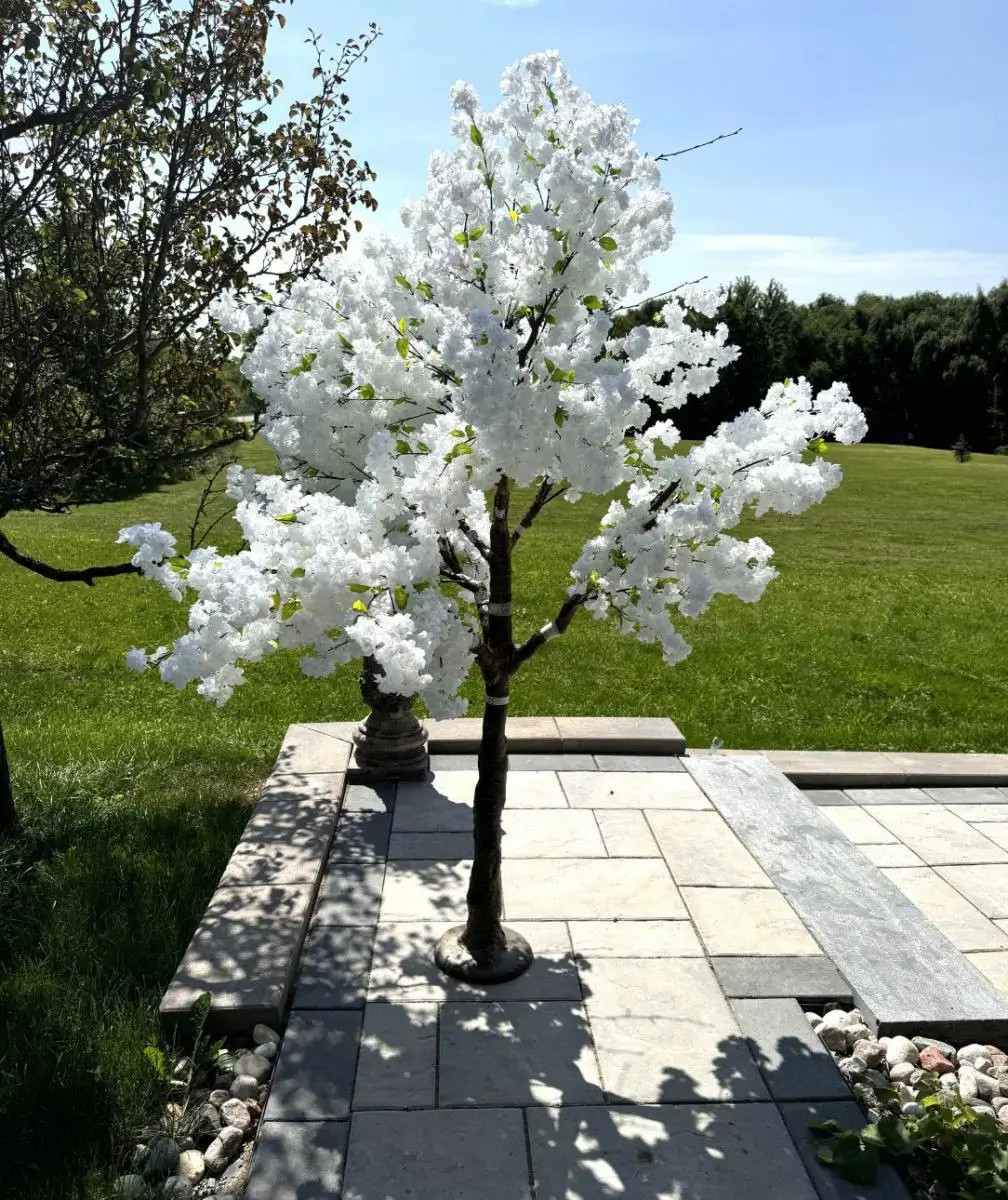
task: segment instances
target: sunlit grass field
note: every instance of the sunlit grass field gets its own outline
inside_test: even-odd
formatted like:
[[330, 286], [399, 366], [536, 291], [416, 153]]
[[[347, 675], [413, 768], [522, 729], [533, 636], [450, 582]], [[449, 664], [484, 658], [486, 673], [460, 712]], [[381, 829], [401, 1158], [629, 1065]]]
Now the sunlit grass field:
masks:
[[[355, 719], [363, 715], [353, 666], [326, 681], [303, 678], [292, 653], [250, 668], [250, 681], [223, 710], [124, 668], [125, 649], [167, 643], [185, 628], [186, 611], [154, 585], [127, 576], [88, 587], [51, 583], [2, 561], [0, 565], [0, 707], [23, 830], [0, 854], [0, 1156], [4, 1194], [28, 1198], [96, 1197], [153, 1100], [153, 1083], [141, 1048], [156, 1035], [156, 1003], [190, 937], [290, 722]], [[841, 488], [800, 518], [770, 517], [741, 526], [739, 536], [761, 535], [775, 548], [779, 577], [756, 606], [720, 597], [700, 620], [679, 624], [694, 653], [675, 669], [665, 668], [657, 649], [621, 637], [613, 627], [580, 614], [566, 637], [549, 645], [513, 680], [512, 715], [660, 715], [673, 717], [692, 747], [720, 738], [726, 747], [1008, 752], [1008, 458], [976, 455], [961, 465], [946, 451], [868, 445], [828, 448], [845, 473]], [[122, 525], [158, 519], [185, 543], [203, 482], [197, 479], [131, 500], [80, 509], [67, 516], [24, 515], [7, 518], [3, 529], [24, 551], [68, 567], [120, 560], [128, 553], [114, 541]], [[515, 553], [515, 636], [525, 636], [554, 616], [565, 594], [566, 569], [593, 531], [608, 501], [551, 504]], [[237, 529], [228, 519], [211, 540], [223, 550], [237, 546]], [[245, 448], [245, 461], [268, 470], [269, 450], [258, 444]], [[472, 716], [481, 714], [476, 678], [468, 685]]]

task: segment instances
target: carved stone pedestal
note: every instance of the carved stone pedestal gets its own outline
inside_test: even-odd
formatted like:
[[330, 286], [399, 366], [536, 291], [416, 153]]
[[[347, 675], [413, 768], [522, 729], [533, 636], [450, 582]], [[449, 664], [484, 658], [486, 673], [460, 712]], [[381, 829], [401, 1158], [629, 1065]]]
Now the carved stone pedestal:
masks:
[[364, 659], [360, 683], [362, 699], [372, 710], [353, 735], [355, 749], [351, 766], [364, 777], [391, 780], [424, 779], [428, 773], [427, 733], [412, 711], [414, 698], [380, 692], [377, 681], [384, 673], [372, 656]]

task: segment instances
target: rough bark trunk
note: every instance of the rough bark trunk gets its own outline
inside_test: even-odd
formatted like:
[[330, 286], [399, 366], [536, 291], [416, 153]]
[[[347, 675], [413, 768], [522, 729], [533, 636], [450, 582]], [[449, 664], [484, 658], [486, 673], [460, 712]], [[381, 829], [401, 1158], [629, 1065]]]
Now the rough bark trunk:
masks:
[[0, 723], [0, 836], [6, 836], [12, 833], [16, 825], [16, 818], [8, 764], [3, 734], [2, 723]]

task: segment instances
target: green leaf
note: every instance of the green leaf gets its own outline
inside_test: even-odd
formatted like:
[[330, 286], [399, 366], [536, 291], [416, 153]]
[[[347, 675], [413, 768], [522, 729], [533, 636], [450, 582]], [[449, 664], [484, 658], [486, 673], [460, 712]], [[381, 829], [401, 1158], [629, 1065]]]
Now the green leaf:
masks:
[[557, 408], [554, 413], [554, 423], [557, 428], [562, 428], [567, 419], [567, 414], [563, 408]]
[[406, 319], [403, 315], [398, 319], [397, 326], [400, 333], [405, 334], [407, 330], [407, 326]]
[[291, 572], [291, 578], [304, 578], [306, 573], [304, 567], [294, 567]]
[[353, 593], [360, 594], [370, 593], [371, 589], [370, 586], [359, 583], [351, 583], [347, 585], [349, 590]]
[[486, 230], [486, 225], [478, 225], [469, 231], [469, 239], [471, 243], [478, 240], [482, 237]]
[[483, 138], [481, 133], [475, 124], [470, 124], [470, 138], [472, 143], [478, 147], [483, 147]]
[[395, 446], [396, 452], [401, 455], [406, 455], [411, 453], [411, 446], [404, 440], [400, 439], [396, 441]]
[[341, 333], [338, 333], [338, 340], [343, 350], [352, 353], [354, 349], [352, 342]]
[[394, 276], [396, 282], [401, 286], [413, 294], [414, 289], [407, 278], [403, 274], [399, 273]]
[[276, 517], [275, 520], [284, 524], [290, 524], [297, 523], [298, 517], [293, 513], [288, 513]]
[[429, 302], [433, 299], [433, 291], [430, 284], [425, 281], [419, 281], [416, 286], [416, 290], [422, 293]]
[[617, 250], [618, 246], [615, 240], [610, 235], [605, 235], [598, 239], [598, 244], [601, 249], [611, 252]]
[[862, 1185], [870, 1184], [876, 1176], [880, 1162], [879, 1151], [873, 1146], [865, 1146], [856, 1132], [845, 1132], [837, 1137], [833, 1150], [833, 1162], [843, 1179], [851, 1183]]
[[598, 164], [593, 164], [592, 170], [600, 176], [604, 176], [605, 172], [602, 166]]
[[460, 429], [457, 429], [450, 431], [450, 436], [457, 438], [465, 438], [467, 435], [465, 431]]
[[917, 1139], [913, 1137], [903, 1119], [892, 1115], [885, 1115], [879, 1119], [876, 1126], [879, 1138], [889, 1152], [897, 1156], [905, 1156], [911, 1154], [916, 1147]]
[[352, 610], [360, 613], [366, 613], [368, 609], [367, 605], [361, 600], [357, 600], [352, 603]]
[[401, 584], [396, 584], [394, 591], [395, 602], [398, 609], [401, 610], [405, 609], [408, 599], [408, 594], [406, 588]]
[[364, 400], [373, 400], [375, 397], [375, 388], [369, 383], [365, 383], [360, 386], [359, 391], [360, 397]]
[[399, 355], [402, 359], [407, 360], [409, 353], [409, 343], [408, 339], [404, 337], [401, 337], [396, 340], [396, 348]]
[[165, 1056], [162, 1050], [155, 1046], [149, 1045], [144, 1048], [144, 1055], [147, 1060], [161, 1079], [167, 1079], [169, 1075]]
[[353, 376], [349, 374], [344, 374], [339, 377], [339, 380], [342, 387], [349, 388], [353, 386]]
[[550, 101], [555, 109], [558, 105], [558, 100], [548, 81], [545, 85], [545, 90]]
[[300, 602], [296, 599], [292, 598], [285, 602], [280, 612], [280, 618], [285, 621], [290, 619], [301, 607]]
[[582, 302], [587, 309], [592, 312], [600, 310], [602, 307], [602, 302], [596, 295], [589, 295], [584, 297]]
[[460, 442], [451, 449], [444, 457], [444, 462], [449, 463], [458, 458], [472, 454], [472, 448], [468, 443]]

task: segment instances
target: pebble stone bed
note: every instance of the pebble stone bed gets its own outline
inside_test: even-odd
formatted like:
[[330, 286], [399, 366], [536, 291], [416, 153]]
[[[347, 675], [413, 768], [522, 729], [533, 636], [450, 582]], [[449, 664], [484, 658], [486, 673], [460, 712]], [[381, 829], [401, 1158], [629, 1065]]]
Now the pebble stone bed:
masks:
[[260, 1023], [253, 1030], [251, 1047], [224, 1047], [224, 1062], [234, 1064], [226, 1070], [217, 1065], [196, 1069], [190, 1059], [182, 1058], [176, 1068], [169, 1089], [183, 1098], [170, 1101], [155, 1133], [135, 1147], [131, 1172], [117, 1177], [113, 1194], [117, 1198], [143, 1198], [149, 1200], [201, 1200], [213, 1196], [241, 1196], [248, 1181], [255, 1138], [266, 1105], [270, 1075], [280, 1046], [280, 1033]]
[[[806, 1012], [807, 1020], [837, 1063], [869, 1121], [875, 1122], [888, 1111], [909, 1118], [925, 1116], [926, 1109], [920, 1100], [931, 1093], [960, 1102], [998, 1122], [1008, 1143], [1008, 1052], [994, 1045], [973, 1043], [957, 1047], [931, 1037], [915, 1036], [874, 1037], [858, 1009], [834, 1008], [824, 1013]], [[876, 1089], [893, 1089], [898, 1097], [894, 1100], [877, 1096]]]

